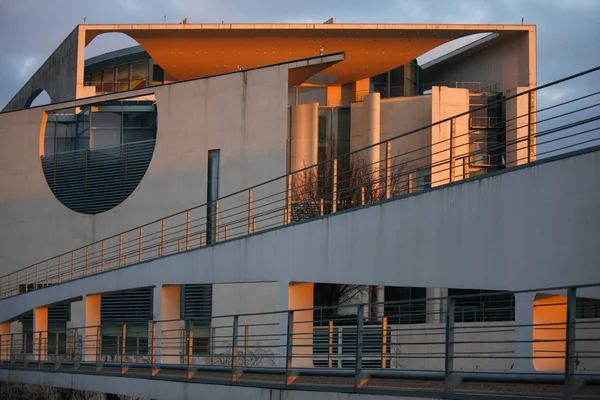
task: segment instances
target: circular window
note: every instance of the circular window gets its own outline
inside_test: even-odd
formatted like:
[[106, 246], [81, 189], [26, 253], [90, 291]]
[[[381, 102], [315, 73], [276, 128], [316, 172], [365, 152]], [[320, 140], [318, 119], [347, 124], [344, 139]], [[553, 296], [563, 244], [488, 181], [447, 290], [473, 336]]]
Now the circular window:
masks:
[[83, 108], [79, 113], [56, 112], [48, 116], [44, 141], [44, 153], [41, 157], [41, 163], [47, 183], [58, 200], [73, 211], [86, 214], [95, 214], [107, 211], [122, 203], [136, 188], [146, 172], [153, 155], [156, 138], [156, 105], [151, 101], [120, 101], [104, 103]]

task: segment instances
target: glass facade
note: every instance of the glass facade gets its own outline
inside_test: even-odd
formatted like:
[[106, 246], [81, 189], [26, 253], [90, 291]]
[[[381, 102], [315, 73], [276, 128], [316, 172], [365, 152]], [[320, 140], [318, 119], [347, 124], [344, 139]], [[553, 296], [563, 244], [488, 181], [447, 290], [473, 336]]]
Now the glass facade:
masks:
[[113, 67], [106, 68], [100, 71], [86, 72], [84, 86], [95, 86], [98, 94], [124, 91], [143, 88], [149, 86], [149, 82], [150, 76], [149, 72], [150, 68], [150, 60], [144, 60], [131, 63], [126, 63]]

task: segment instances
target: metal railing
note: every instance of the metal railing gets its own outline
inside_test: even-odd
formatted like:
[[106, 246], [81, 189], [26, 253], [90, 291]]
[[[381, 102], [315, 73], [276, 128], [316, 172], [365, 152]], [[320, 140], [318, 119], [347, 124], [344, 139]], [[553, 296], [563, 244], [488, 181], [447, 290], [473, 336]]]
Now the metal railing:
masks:
[[[278, 387], [333, 387], [338, 390], [367, 392], [381, 390], [388, 394], [397, 395], [407, 391], [416, 396], [434, 394], [447, 396], [455, 393], [502, 394], [509, 389], [512, 394], [524, 394], [534, 389], [538, 398], [592, 398], [600, 392], [600, 315], [590, 315], [587, 308], [600, 306], [600, 284], [529, 291], [487, 293], [486, 307], [482, 306], [479, 294], [378, 303], [368, 303], [259, 313], [213, 316], [209, 321], [179, 320], [155, 320], [95, 325], [5, 334], [0, 336], [0, 368], [120, 375], [130, 377]], [[532, 317], [514, 321], [514, 307], [499, 299], [508, 295], [534, 297]], [[485, 308], [498, 318], [493, 322], [462, 322], [459, 309], [466, 304], [475, 309]], [[400, 323], [394, 310], [410, 309], [421, 310], [412, 314], [413, 321]]]
[[147, 78], [140, 78], [136, 79], [117, 81], [85, 81], [83, 86], [92, 87], [96, 87], [96, 94], [105, 94], [144, 88], [151, 85]]
[[130, 195], [137, 186], [145, 174], [154, 152], [155, 140], [148, 140], [107, 147], [93, 148], [64, 152], [41, 157], [42, 168], [48, 184], [50, 188], [59, 201], [72, 210], [86, 214], [94, 214], [106, 211], [118, 205]]
[[[203, 204], [53, 257], [0, 277], [0, 296], [6, 298], [43, 287], [129, 265], [246, 236], [359, 206], [375, 203], [433, 187], [439, 187], [477, 175], [526, 164], [539, 158], [600, 143], [600, 101], [600, 86], [584, 85], [586, 92], [557, 99], [551, 92], [578, 79], [596, 79], [600, 66], [592, 69], [440, 121], [367, 147], [273, 179], [258, 185], [223, 197], [210, 204]], [[498, 107], [499, 104], [516, 111], [502, 122], [502, 126], [487, 135], [485, 148], [472, 151], [470, 144], [472, 134], [481, 142], [481, 131], [467, 129], [470, 113], [488, 107]], [[429, 145], [421, 146], [417, 135], [439, 138]], [[468, 160], [489, 160], [490, 168]], [[538, 96], [544, 107], [536, 106]]]

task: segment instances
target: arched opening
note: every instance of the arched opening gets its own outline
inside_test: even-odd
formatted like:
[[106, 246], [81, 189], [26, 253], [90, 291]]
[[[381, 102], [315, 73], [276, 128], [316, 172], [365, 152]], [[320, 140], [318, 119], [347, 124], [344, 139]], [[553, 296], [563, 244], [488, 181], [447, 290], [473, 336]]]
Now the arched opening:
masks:
[[28, 99], [26, 101], [23, 108], [27, 108], [44, 105], [52, 103], [51, 99], [48, 92], [42, 89], [37, 89], [32, 92]]
[[156, 68], [150, 55], [134, 40], [125, 34], [117, 32], [102, 33], [96, 37], [92, 38], [86, 49], [85, 56], [86, 60], [83, 79], [88, 95], [97, 95], [144, 88], [153, 85], [153, 75], [160, 75], [153, 72]]

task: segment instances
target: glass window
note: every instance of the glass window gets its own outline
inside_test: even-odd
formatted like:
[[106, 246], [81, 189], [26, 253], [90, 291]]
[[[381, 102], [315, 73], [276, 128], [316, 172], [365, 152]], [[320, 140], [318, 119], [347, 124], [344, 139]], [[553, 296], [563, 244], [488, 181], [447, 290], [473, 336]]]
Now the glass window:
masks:
[[148, 61], [141, 61], [143, 62], [132, 63], [131, 89], [136, 89], [143, 88], [148, 86]]
[[92, 118], [92, 125], [91, 132], [90, 147], [102, 147], [119, 145], [121, 141], [121, 113], [93, 113]]
[[153, 68], [153, 85], [163, 84], [164, 82], [164, 72], [160, 66], [158, 65], [154, 65]]
[[110, 93], [115, 91], [114, 84], [114, 68], [109, 68], [111, 69], [105, 69], [102, 74], [102, 83], [101, 92], [106, 93]]
[[90, 81], [88, 85], [97, 87], [96, 88], [97, 92], [102, 92], [102, 71], [96, 71], [98, 72], [93, 72], [90, 77]]
[[124, 66], [119, 66], [117, 69], [117, 80], [118, 84], [117, 85], [118, 91], [124, 91], [129, 90], [129, 65], [122, 65]]

